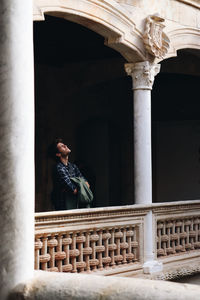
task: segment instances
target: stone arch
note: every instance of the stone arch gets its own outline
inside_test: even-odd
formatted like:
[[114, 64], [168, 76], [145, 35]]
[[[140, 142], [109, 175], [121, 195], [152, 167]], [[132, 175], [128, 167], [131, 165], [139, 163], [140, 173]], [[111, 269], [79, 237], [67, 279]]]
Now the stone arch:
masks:
[[125, 9], [113, 0], [108, 0], [104, 2], [86, 0], [70, 0], [66, 1], [54, 0], [43, 0], [45, 1], [35, 0], [33, 12], [33, 21], [40, 21], [45, 20], [45, 14], [67, 19], [68, 20], [84, 26], [101, 35], [105, 38], [105, 44], [117, 51], [128, 61], [134, 62], [145, 60], [145, 50], [142, 36], [136, 28], [135, 24]]
[[[120, 157], [125, 157], [126, 152], [132, 147], [132, 99], [131, 80], [127, 78], [123, 67], [125, 60], [115, 51], [103, 45], [103, 38], [90, 30], [73, 22], [47, 15], [45, 22], [35, 22], [34, 29], [35, 90], [36, 120], [35, 125], [36, 131], [36, 146], [35, 151], [36, 155], [36, 211], [53, 209], [50, 200], [52, 188], [51, 174], [53, 162], [47, 158], [45, 149], [55, 137], [62, 136], [72, 149], [71, 162], [86, 162], [86, 170], [90, 168], [96, 177], [100, 175], [98, 166], [94, 165], [95, 154], [94, 149], [89, 148], [93, 155], [93, 165], [84, 157], [77, 154], [86, 143], [87, 147], [92, 144], [84, 141], [80, 146], [80, 136], [75, 135], [79, 126], [83, 127], [83, 123], [90, 119], [97, 119], [106, 117], [112, 121], [111, 127], [108, 125], [96, 127], [94, 131], [107, 135], [105, 149], [106, 156], [110, 157], [110, 147], [119, 142], [119, 129], [114, 125], [120, 123], [120, 136], [122, 141], [114, 153], [123, 145], [123, 152]], [[132, 176], [132, 171], [127, 170], [131, 164], [124, 165], [122, 171], [119, 158], [114, 165], [116, 154], [112, 161], [105, 160], [104, 169], [107, 178], [111, 164], [120, 169], [116, 176], [125, 170]], [[130, 204], [132, 186], [124, 188], [126, 182], [123, 178], [123, 185], [119, 186], [120, 191], [125, 190], [121, 204]], [[115, 199], [113, 195], [117, 189], [110, 189], [114, 176], [109, 181], [105, 206]], [[89, 173], [90, 186], [95, 180]], [[97, 189], [97, 179], [95, 186], [96, 195], [100, 195]], [[101, 198], [96, 196], [94, 204], [100, 206], [100, 200], [97, 204], [96, 198]], [[118, 193], [117, 204], [121, 200]], [[134, 182], [127, 177], [130, 183]], [[88, 173], [84, 176], [88, 179]], [[39, 154], [39, 147], [42, 152]], [[83, 44], [79, 44], [81, 39]], [[123, 99], [123, 109], [121, 103]]]
[[171, 57], [177, 56], [177, 51], [183, 49], [195, 49], [200, 50], [200, 33], [199, 29], [195, 28], [191, 28], [187, 27], [189, 28], [177, 28], [167, 33], [168, 36], [170, 40], [170, 47], [169, 51], [167, 55], [164, 59], [167, 59]]

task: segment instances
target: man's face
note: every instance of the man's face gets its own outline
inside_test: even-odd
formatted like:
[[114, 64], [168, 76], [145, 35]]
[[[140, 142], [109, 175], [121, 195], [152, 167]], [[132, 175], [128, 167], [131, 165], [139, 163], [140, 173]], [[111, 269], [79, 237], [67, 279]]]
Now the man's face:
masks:
[[63, 156], [63, 157], [68, 155], [71, 151], [64, 143], [60, 142], [57, 144], [57, 147], [58, 151], [60, 152], [55, 155], [59, 157]]

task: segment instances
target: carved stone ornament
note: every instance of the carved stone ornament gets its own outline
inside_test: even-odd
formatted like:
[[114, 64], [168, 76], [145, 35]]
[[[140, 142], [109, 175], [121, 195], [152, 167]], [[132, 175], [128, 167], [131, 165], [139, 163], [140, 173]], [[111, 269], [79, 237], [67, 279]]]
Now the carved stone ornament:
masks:
[[128, 75], [131, 76], [132, 76], [133, 82], [133, 90], [144, 89], [151, 90], [153, 85], [154, 79], [155, 76], [159, 73], [160, 69], [160, 65], [158, 64], [152, 64], [147, 61], [143, 62], [135, 63], [129, 63], [125, 64], [125, 69]]
[[157, 274], [150, 279], [157, 280], [169, 280], [180, 279], [186, 276], [191, 276], [200, 273], [199, 261], [197, 260], [196, 259], [196, 264], [190, 262], [190, 265], [186, 265], [182, 267], [176, 268], [178, 269], [173, 269], [167, 272], [164, 272], [160, 274]]
[[170, 41], [166, 34], [163, 31], [165, 25], [161, 23], [165, 22], [164, 21], [164, 19], [156, 15], [152, 15], [154, 16], [149, 16], [146, 20], [146, 27], [145, 32], [143, 37], [146, 50], [152, 55], [158, 58], [163, 58], [166, 54], [168, 52], [169, 46]]

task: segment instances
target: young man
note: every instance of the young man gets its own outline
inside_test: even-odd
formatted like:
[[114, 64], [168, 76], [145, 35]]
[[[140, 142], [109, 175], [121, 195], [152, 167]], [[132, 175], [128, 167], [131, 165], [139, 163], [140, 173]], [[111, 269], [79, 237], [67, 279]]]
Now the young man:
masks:
[[56, 210], [60, 210], [73, 209], [77, 208], [77, 189], [75, 184], [71, 181], [70, 177], [78, 177], [84, 179], [87, 186], [89, 187], [88, 182], [84, 178], [80, 171], [76, 165], [69, 162], [69, 155], [71, 152], [67, 145], [65, 145], [62, 139], [57, 139], [49, 146], [49, 153], [52, 158], [57, 161], [57, 162], [53, 170], [53, 184], [52, 201]]

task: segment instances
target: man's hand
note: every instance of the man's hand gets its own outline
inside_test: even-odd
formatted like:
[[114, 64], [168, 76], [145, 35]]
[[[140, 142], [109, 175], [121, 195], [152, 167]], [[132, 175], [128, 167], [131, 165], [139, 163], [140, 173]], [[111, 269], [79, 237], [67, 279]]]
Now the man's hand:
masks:
[[88, 187], [89, 189], [90, 187], [90, 186], [88, 182], [85, 182]]
[[78, 192], [76, 188], [73, 192], [73, 194], [78, 194], [76, 193]]

